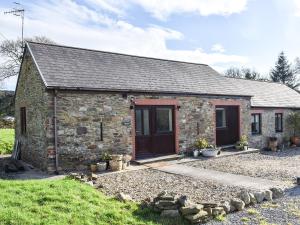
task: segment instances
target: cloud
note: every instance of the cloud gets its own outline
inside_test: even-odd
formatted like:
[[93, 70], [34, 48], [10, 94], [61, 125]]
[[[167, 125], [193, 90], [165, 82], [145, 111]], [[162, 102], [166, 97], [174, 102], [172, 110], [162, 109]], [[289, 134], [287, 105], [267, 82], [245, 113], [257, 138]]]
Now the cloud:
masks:
[[300, 17], [300, 0], [294, 0], [295, 10], [295, 16], [296, 16]]
[[225, 52], [225, 51], [224, 47], [220, 44], [214, 44], [211, 49], [213, 52], [217, 52], [221, 53]]
[[[223, 52], [208, 53], [199, 48], [190, 50], [175, 50], [167, 47], [168, 40], [172, 40], [185, 41], [183, 34], [175, 30], [160, 26], [150, 25], [143, 27], [138, 27], [118, 18], [116, 18], [106, 13], [100, 13], [84, 5], [68, 0], [61, 1], [41, 1], [26, 5], [27, 11], [25, 22], [25, 37], [38, 36], [45, 36], [60, 44], [124, 53], [145, 56], [170, 59], [200, 63], [206, 63], [213, 66], [218, 66], [218, 64], [231, 63], [238, 63], [240, 64], [247, 63], [248, 59], [244, 56], [224, 54]], [[6, 16], [0, 13], [0, 32], [10, 39], [19, 36], [20, 28], [20, 21], [18, 17], [10, 16]], [[5, 10], [0, 8], [0, 12]], [[13, 79], [8, 82], [14, 82]]]
[[196, 13], [203, 16], [216, 15], [222, 15], [224, 16], [242, 12], [246, 9], [247, 0], [183, 0], [139, 0], [129, 0], [143, 7], [146, 11], [150, 12], [153, 16], [159, 19], [163, 20], [167, 19], [170, 15], [174, 14], [191, 13]]

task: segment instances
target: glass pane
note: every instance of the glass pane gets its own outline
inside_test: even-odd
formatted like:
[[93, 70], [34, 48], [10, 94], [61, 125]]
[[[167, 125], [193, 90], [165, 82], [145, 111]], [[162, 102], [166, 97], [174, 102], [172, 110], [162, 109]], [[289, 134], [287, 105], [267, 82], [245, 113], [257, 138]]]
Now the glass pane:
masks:
[[142, 111], [138, 109], [135, 111], [135, 116], [136, 130], [136, 134], [138, 135], [142, 135]]
[[216, 109], [216, 127], [220, 128], [222, 127], [226, 127], [226, 121], [225, 110], [223, 109]]
[[149, 111], [148, 109], [144, 109], [143, 112], [143, 121], [144, 119], [143, 123], [144, 127], [144, 133], [142, 134], [146, 135], [149, 135]]
[[168, 108], [157, 108], [156, 111], [156, 122], [157, 132], [172, 132], [173, 128], [172, 121], [172, 109]]

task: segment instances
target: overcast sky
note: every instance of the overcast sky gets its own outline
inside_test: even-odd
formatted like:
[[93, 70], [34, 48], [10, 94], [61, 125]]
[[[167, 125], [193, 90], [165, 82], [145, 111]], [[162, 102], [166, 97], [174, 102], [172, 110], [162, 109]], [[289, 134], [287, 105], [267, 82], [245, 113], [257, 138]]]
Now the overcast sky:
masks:
[[[274, 63], [280, 51], [284, 50], [292, 62], [300, 53], [300, 0], [164, 0], [44, 0], [34, 1], [22, 0], [25, 10], [25, 36], [45, 36], [60, 44], [139, 55], [195, 62], [206, 63], [221, 72], [231, 66], [247, 66], [256, 69], [263, 74], [267, 74]], [[14, 39], [20, 35], [20, 18], [10, 15], [4, 15], [3, 12], [14, 7], [12, 1], [0, 0], [0, 40], [9, 39]], [[6, 89], [15, 89], [16, 78], [6, 80], [5, 85]]]

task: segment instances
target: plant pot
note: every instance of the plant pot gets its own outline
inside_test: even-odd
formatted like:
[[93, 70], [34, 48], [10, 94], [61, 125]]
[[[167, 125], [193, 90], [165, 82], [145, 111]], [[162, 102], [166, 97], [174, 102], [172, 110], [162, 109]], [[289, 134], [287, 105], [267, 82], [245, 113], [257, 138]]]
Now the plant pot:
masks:
[[102, 172], [106, 170], [107, 168], [107, 162], [101, 162], [97, 163], [97, 168], [98, 172]]
[[111, 159], [115, 161], [123, 160], [123, 155], [119, 154], [115, 154], [111, 156]]
[[109, 163], [110, 167], [112, 171], [118, 171], [122, 170], [123, 163], [122, 160], [116, 160], [118, 161], [114, 160], [110, 160]]
[[216, 157], [220, 152], [219, 150], [215, 149], [203, 149], [201, 153], [204, 157]]
[[198, 150], [194, 150], [193, 152], [193, 156], [196, 157], [200, 156], [199, 155], [199, 151]]
[[243, 148], [243, 150], [246, 150], [244, 151], [248, 150], [248, 146], [246, 145], [244, 145]]
[[97, 165], [95, 164], [91, 164], [90, 167], [91, 172], [94, 172], [92, 173], [97, 172]]
[[291, 141], [293, 144], [298, 146], [299, 144], [300, 146], [300, 137], [296, 136], [292, 136], [294, 137], [291, 137]]
[[127, 162], [123, 162], [122, 165], [122, 170], [125, 170], [127, 167]]

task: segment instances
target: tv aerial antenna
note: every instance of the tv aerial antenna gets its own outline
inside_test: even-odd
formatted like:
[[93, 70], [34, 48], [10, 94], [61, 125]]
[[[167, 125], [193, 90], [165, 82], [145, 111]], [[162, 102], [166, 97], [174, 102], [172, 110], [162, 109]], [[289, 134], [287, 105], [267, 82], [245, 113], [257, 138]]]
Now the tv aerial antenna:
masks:
[[16, 7], [9, 11], [4, 12], [4, 14], [11, 14], [15, 16], [21, 17], [22, 23], [21, 39], [22, 41], [22, 49], [24, 46], [24, 18], [25, 10], [22, 5], [18, 2], [13, 2], [16, 6]]

